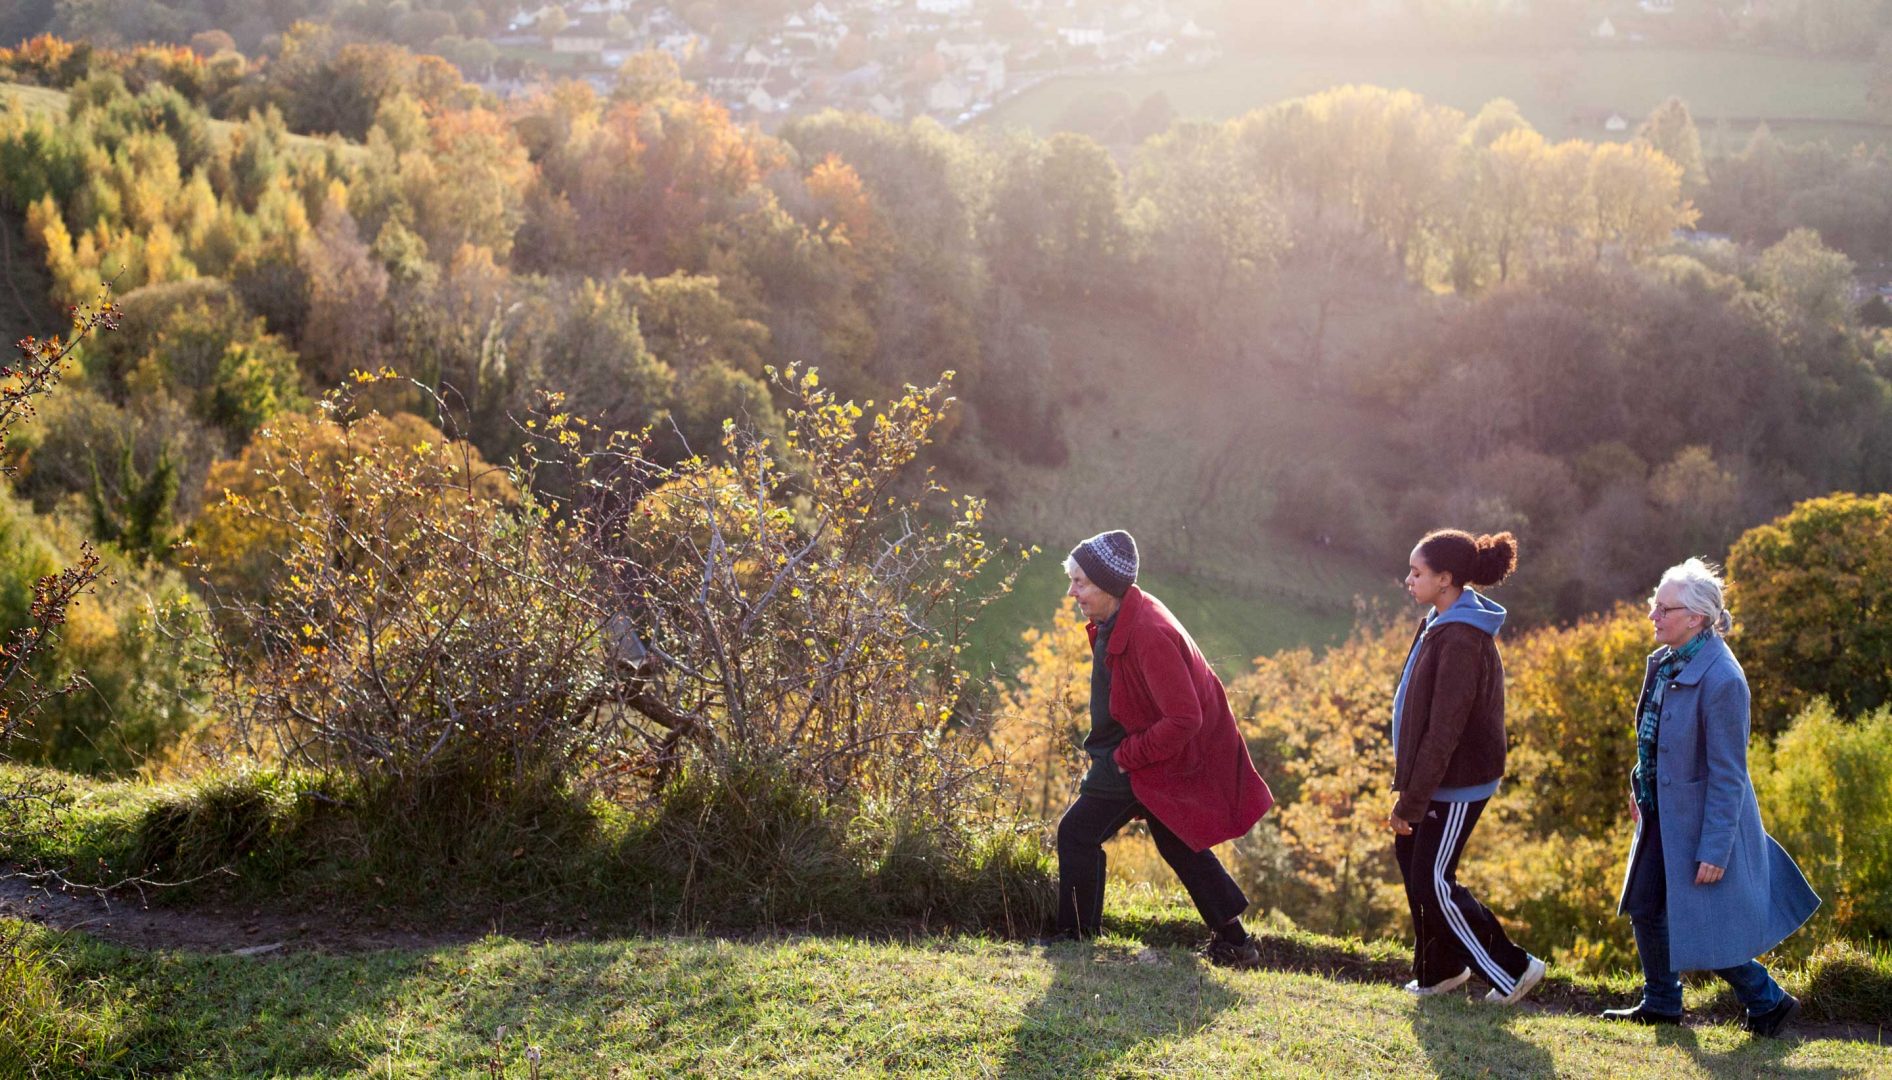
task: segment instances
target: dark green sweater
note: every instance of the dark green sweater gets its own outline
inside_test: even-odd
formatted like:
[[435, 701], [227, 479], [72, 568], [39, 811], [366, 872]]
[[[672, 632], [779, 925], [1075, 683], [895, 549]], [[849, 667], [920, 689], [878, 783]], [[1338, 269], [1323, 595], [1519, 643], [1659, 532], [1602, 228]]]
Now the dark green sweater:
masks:
[[1128, 777], [1121, 772], [1111, 756], [1128, 733], [1110, 713], [1110, 674], [1106, 659], [1109, 636], [1118, 616], [1114, 614], [1099, 626], [1094, 646], [1090, 698], [1091, 729], [1082, 746], [1093, 761], [1080, 785], [1080, 794], [1127, 798], [1134, 797]]

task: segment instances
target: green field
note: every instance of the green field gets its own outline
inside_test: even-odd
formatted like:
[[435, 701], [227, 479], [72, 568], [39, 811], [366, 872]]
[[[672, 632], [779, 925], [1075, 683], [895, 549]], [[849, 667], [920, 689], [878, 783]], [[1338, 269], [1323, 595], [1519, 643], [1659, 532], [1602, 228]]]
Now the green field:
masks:
[[[1042, 546], [1013, 592], [988, 608], [976, 626], [968, 653], [974, 672], [995, 664], [1002, 675], [1016, 655], [1019, 631], [1051, 622], [1065, 588], [1062, 559], [1075, 542], [1108, 528], [1126, 528], [1139, 540], [1143, 583], [1171, 606], [1224, 678], [1245, 671], [1255, 657], [1298, 645], [1323, 645], [1342, 637], [1354, 621], [1356, 597], [1397, 602], [1405, 551], [1392, 551], [1383, 566], [1285, 535], [1272, 518], [1276, 470], [1297, 457], [1316, 456], [1349, 467], [1368, 468], [1357, 432], [1373, 420], [1263, 365], [1221, 367], [1180, 344], [1155, 320], [1132, 311], [1097, 314], [1046, 306], [1039, 314], [1052, 342], [1059, 417], [1070, 459], [1057, 467], [993, 461], [981, 490], [991, 498], [990, 532], [1013, 543]], [[1371, 316], [1336, 318], [1333, 336], [1337, 352], [1369, 340]], [[1089, 372], [1111, 372], [1110, 379], [1087, 379]]]
[[[81, 1017], [66, 1034], [88, 1063], [59, 1070], [60, 1075], [444, 1077], [1213, 1077], [1884, 1076], [1892, 1071], [1892, 1048], [1830, 1037], [1754, 1040], [1726, 1020], [1723, 1008], [1688, 1027], [1657, 1032], [1588, 1018], [1598, 999], [1545, 985], [1539, 1003], [1508, 1010], [1452, 997], [1415, 1002], [1345, 943], [1269, 938], [1267, 945], [1300, 969], [1232, 973], [1204, 968], [1185, 950], [1109, 935], [1098, 945], [1047, 949], [968, 938], [923, 939], [909, 943], [797, 937], [728, 941], [687, 937], [535, 942], [493, 937], [471, 944], [357, 955], [275, 954], [251, 958], [113, 948], [76, 934], [63, 940], [57, 977]], [[1301, 973], [1327, 958], [1337, 978]]]
[[1782, 136], [1882, 142], [1892, 137], [1892, 128], [1880, 126], [1865, 96], [1867, 66], [1864, 62], [1796, 57], [1744, 51], [1620, 47], [1568, 52], [1476, 52], [1436, 50], [1424, 54], [1326, 51], [1286, 52], [1231, 59], [1197, 71], [1058, 79], [1035, 88], [995, 109], [986, 122], [1049, 132], [1072, 105], [1110, 92], [1124, 93], [1133, 103], [1161, 90], [1182, 116], [1222, 120], [1283, 100], [1354, 82], [1406, 89], [1470, 113], [1494, 98], [1510, 98], [1536, 127], [1550, 137], [1610, 138], [1595, 118], [1618, 112], [1633, 124], [1672, 94], [1686, 101], [1711, 145], [1718, 122], [1726, 120], [1731, 139], [1742, 140], [1757, 120], [1765, 120]]
[[[1354, 608], [1339, 597], [1323, 609], [1283, 597], [1248, 596], [1219, 585], [1180, 574], [1158, 571], [1140, 575], [1140, 585], [1161, 599], [1180, 618], [1214, 668], [1225, 680], [1245, 672], [1256, 657], [1302, 645], [1321, 646], [1339, 641], [1354, 624]], [[1045, 551], [1025, 564], [1011, 593], [999, 598], [982, 611], [971, 632], [965, 657], [968, 669], [980, 678], [1014, 676], [1020, 655], [1019, 636], [1027, 627], [1047, 628], [1061, 618], [1081, 618], [1064, 610], [1062, 600], [1067, 581], [1062, 567], [1063, 547]]]

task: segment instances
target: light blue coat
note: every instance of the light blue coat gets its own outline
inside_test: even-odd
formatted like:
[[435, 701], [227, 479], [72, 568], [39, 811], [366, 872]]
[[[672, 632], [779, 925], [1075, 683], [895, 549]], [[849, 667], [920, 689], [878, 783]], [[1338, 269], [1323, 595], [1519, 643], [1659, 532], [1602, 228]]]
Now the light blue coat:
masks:
[[[1800, 928], [1821, 903], [1790, 856], [1764, 830], [1746, 759], [1749, 734], [1749, 690], [1743, 671], [1725, 642], [1715, 635], [1664, 690], [1658, 736], [1656, 792], [1664, 856], [1671, 959], [1675, 971], [1710, 970], [1740, 965], [1765, 953]], [[1725, 876], [1713, 885], [1693, 883], [1700, 861], [1725, 868]], [[1649, 657], [1637, 712], [1651, 690], [1660, 650]], [[1643, 830], [1640, 821], [1628, 864], [1632, 867]]]

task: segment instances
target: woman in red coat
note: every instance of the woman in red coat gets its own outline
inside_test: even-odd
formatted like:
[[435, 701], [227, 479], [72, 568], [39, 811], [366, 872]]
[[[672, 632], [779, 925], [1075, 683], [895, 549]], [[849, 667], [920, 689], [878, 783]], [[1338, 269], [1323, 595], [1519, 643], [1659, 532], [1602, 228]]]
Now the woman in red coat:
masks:
[[1202, 955], [1219, 966], [1246, 967], [1259, 963], [1258, 950], [1239, 920], [1249, 901], [1211, 851], [1212, 846], [1245, 834], [1272, 805], [1272, 796], [1255, 769], [1219, 681], [1184, 628], [1160, 601], [1135, 587], [1139, 556], [1132, 536], [1113, 530], [1083, 541], [1066, 558], [1069, 592], [1086, 616], [1093, 649], [1090, 733], [1083, 745], [1093, 761], [1058, 828], [1059, 894], [1056, 940], [1077, 940], [1098, 932], [1106, 877], [1102, 845], [1134, 818], [1145, 818], [1159, 852], [1178, 876], [1214, 936]]

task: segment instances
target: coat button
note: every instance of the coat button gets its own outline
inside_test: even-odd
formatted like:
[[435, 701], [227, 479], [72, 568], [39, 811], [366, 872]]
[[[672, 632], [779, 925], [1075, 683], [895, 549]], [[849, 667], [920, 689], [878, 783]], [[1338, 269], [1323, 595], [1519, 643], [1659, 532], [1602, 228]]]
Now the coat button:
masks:
[[1667, 776], [1661, 777], [1661, 781], [1664, 786], [1669, 786], [1671, 783], [1671, 778]]
[[1669, 749], [1667, 745], [1665, 744], [1659, 746], [1659, 752], [1665, 752]]

